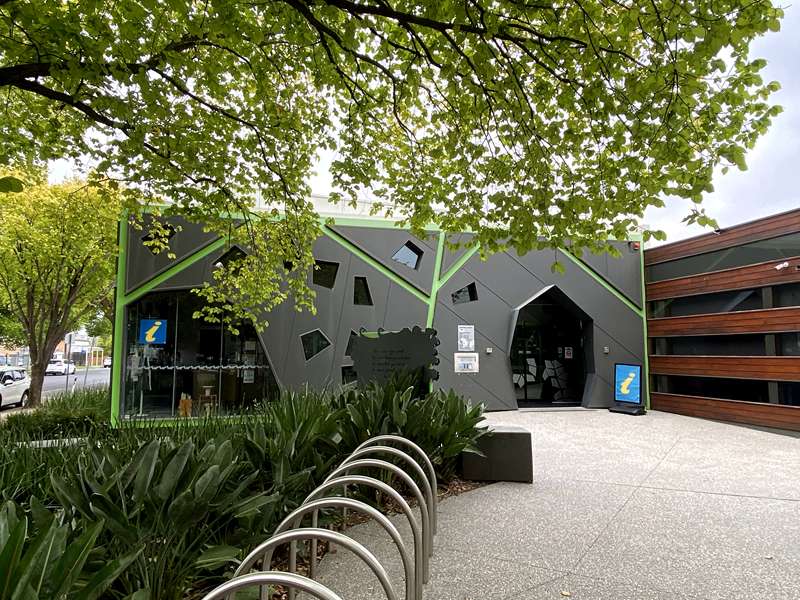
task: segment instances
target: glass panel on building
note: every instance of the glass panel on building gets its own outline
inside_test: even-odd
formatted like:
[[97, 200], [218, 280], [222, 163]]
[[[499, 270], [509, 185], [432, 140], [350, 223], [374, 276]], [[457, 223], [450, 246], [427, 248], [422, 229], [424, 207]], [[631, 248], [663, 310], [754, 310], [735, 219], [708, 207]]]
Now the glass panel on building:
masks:
[[778, 285], [773, 287], [773, 299], [774, 307], [791, 307], [800, 306], [800, 283], [789, 283], [791, 284]]
[[783, 405], [796, 406], [800, 406], [800, 382], [778, 382], [779, 396], [779, 403]]
[[707, 377], [680, 376], [658, 376], [654, 378], [655, 390], [657, 392], [713, 398], [765, 403], [769, 403], [768, 381]]
[[358, 336], [358, 335], [355, 331], [351, 330], [345, 352], [345, 356], [351, 356], [353, 347], [354, 341]]
[[329, 340], [318, 328], [314, 330], [301, 335], [302, 344], [306, 360], [309, 360], [324, 350], [332, 344]]
[[345, 365], [347, 366], [342, 366], [341, 370], [342, 380], [342, 384], [345, 385], [357, 382], [357, 374], [354, 367], [350, 365]]
[[409, 240], [392, 256], [392, 259], [412, 269], [417, 269], [423, 255], [423, 251]]
[[647, 268], [647, 281], [651, 282], [693, 275], [765, 262], [772, 260], [780, 260], [800, 255], [800, 232], [790, 234], [715, 251], [652, 265]]
[[315, 285], [331, 289], [334, 287], [339, 266], [339, 263], [319, 260], [316, 260], [312, 276], [312, 280]]
[[473, 302], [478, 300], [478, 296], [476, 283], [473, 282], [451, 294], [452, 302], [454, 304]]
[[186, 290], [177, 292], [150, 293], [128, 307], [128, 320], [123, 414], [130, 417], [198, 416], [241, 412], [256, 403], [273, 398], [278, 394], [277, 384], [262, 346], [251, 323], [240, 323], [236, 335], [218, 324], [208, 323], [192, 316], [202, 305], [202, 299]]
[[658, 355], [700, 355], [723, 356], [761, 356], [766, 355], [766, 340], [764, 334], [744, 334], [742, 335], [711, 335], [689, 336], [658, 338], [653, 338], [653, 352]]
[[366, 277], [362, 277], [356, 276], [354, 279], [354, 305], [371, 306], [374, 304], [373, 303], [368, 283]]
[[781, 333], [776, 335], [776, 344], [777, 354], [781, 356], [800, 356], [800, 332], [793, 332], [789, 333]]
[[755, 310], [763, 308], [762, 292], [760, 288], [752, 289], [729, 291], [653, 301], [649, 303], [650, 314], [651, 318], [687, 316], [701, 314], [736, 312], [746, 310]]

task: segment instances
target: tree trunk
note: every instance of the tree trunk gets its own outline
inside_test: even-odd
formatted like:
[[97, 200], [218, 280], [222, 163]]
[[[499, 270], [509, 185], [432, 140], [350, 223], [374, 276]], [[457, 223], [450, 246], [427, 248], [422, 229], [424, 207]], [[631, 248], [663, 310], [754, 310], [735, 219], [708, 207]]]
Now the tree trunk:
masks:
[[31, 381], [29, 389], [28, 402], [27, 406], [33, 408], [40, 406], [45, 369], [48, 361], [46, 357], [43, 364], [41, 357], [31, 358], [30, 367], [30, 377]]

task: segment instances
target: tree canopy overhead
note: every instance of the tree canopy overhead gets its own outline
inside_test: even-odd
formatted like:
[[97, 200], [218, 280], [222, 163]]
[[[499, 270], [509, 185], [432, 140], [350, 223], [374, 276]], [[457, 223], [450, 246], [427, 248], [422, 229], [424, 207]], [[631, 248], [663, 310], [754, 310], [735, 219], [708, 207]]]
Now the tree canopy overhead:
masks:
[[[282, 279], [301, 300], [317, 227], [306, 181], [319, 151], [331, 152], [333, 187], [347, 200], [366, 187], [418, 230], [431, 221], [450, 231], [472, 228], [483, 247], [491, 251], [506, 241], [521, 251], [569, 243], [600, 249], [608, 237], [624, 237], [647, 206], [660, 204], [665, 193], [701, 200], [718, 165], [744, 167], [744, 155], [780, 110], [767, 101], [779, 85], [762, 81], [764, 61], [748, 57], [752, 40], [778, 28], [782, 12], [768, 1], [732, 0], [438, 0], [266, 0], [261, 2], [153, 0], [0, 0], [0, 84], [5, 102], [0, 149], [4, 161], [69, 154], [88, 154], [100, 161], [100, 171], [175, 203], [174, 209], [227, 233], [227, 213], [247, 214], [256, 196], [284, 219], [252, 219], [235, 233], [251, 245], [245, 268], [229, 268], [226, 297], [268, 306], [283, 299]], [[707, 220], [700, 210], [689, 218]]]

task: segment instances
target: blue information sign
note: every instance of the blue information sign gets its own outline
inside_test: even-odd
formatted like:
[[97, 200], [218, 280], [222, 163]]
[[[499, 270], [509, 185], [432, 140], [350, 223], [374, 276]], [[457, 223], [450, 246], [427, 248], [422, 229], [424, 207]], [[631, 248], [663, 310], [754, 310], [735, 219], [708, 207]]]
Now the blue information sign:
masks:
[[153, 345], [154, 344], [165, 344], [167, 333], [167, 320], [163, 319], [141, 319], [139, 326], [139, 337], [138, 342], [141, 344]]
[[614, 401], [635, 404], [641, 404], [641, 377], [642, 369], [641, 365], [622, 364], [618, 363], [615, 366], [615, 386]]

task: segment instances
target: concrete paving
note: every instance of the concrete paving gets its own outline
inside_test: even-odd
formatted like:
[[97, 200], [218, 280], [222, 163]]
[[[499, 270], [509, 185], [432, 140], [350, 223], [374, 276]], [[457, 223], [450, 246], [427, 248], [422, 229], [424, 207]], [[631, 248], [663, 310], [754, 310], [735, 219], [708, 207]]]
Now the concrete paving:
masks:
[[[578, 411], [496, 413], [488, 415], [489, 422], [524, 426], [533, 432], [534, 484], [497, 483], [441, 502], [438, 531], [425, 600], [565, 600], [800, 600], [800, 438], [658, 412], [638, 417], [582, 410]], [[319, 579], [348, 600], [386, 597], [369, 571], [343, 549], [324, 558]], [[397, 550], [373, 523], [348, 529], [348, 534], [364, 543], [385, 564], [402, 599], [402, 572]], [[393, 520], [410, 544], [410, 531], [402, 516]]]

